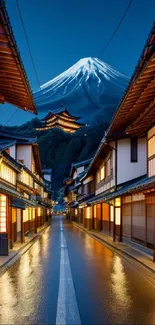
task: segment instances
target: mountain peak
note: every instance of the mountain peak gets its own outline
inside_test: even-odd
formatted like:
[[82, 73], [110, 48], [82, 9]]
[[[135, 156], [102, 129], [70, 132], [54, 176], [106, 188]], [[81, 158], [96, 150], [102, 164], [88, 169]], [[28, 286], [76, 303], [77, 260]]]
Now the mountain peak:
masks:
[[118, 102], [127, 86], [129, 78], [115, 69], [110, 65], [104, 62], [97, 58], [88, 57], [82, 58], [76, 63], [68, 69], [55, 78], [42, 85], [40, 89], [34, 93], [34, 97], [38, 110], [47, 112], [46, 111], [55, 105], [54, 109], [58, 108], [55, 106], [63, 100], [68, 107], [71, 108], [73, 114], [75, 113], [74, 110], [76, 110], [76, 115], [78, 109], [82, 110], [81, 109], [90, 103], [95, 106], [99, 108], [105, 107], [103, 99], [101, 102], [101, 98], [105, 97], [107, 104], [107, 97], [108, 99], [108, 105], [114, 102], [113, 98], [119, 98]]

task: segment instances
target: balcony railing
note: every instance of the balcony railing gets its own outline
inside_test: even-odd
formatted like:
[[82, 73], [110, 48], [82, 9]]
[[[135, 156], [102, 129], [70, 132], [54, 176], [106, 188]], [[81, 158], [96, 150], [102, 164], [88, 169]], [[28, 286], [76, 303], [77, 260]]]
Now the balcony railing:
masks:
[[111, 169], [111, 172], [109, 176], [97, 184], [96, 185], [96, 189], [98, 189], [105, 185], [113, 179], [113, 169]]

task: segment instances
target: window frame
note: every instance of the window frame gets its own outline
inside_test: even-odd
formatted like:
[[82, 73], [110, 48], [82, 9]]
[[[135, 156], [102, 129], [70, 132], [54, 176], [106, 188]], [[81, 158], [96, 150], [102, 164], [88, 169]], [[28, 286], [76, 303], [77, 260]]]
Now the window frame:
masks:
[[132, 137], [134, 138], [130, 138], [130, 159], [131, 163], [137, 163], [138, 161], [138, 138], [136, 137]]

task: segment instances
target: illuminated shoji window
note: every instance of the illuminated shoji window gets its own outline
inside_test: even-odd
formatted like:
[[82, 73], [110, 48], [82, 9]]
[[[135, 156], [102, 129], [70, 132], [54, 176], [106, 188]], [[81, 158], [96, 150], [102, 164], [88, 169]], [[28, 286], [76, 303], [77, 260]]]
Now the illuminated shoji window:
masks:
[[155, 151], [155, 135], [149, 139], [148, 142], [148, 157], [150, 157], [154, 155]]
[[25, 222], [29, 220], [29, 216], [28, 209], [24, 210], [23, 211], [23, 222]]
[[7, 164], [2, 163], [0, 167], [0, 177], [7, 181], [8, 182], [14, 185], [16, 184], [16, 173], [11, 168], [6, 165]]
[[120, 198], [116, 198], [115, 201], [115, 214], [116, 222], [115, 220], [116, 225], [120, 225], [121, 221], [121, 199]]
[[31, 187], [33, 187], [33, 178], [25, 171], [23, 171], [21, 175], [21, 179], [20, 177], [21, 182], [22, 182], [27, 185]]
[[0, 233], [6, 233], [6, 219], [7, 215], [6, 217], [7, 211], [7, 197], [4, 195], [0, 195]]
[[91, 218], [91, 209], [92, 208], [88, 207], [86, 209], [86, 218], [89, 219]]
[[105, 179], [105, 166], [102, 166], [101, 171], [101, 180]]
[[29, 210], [29, 214], [30, 220], [34, 220], [35, 218], [35, 209], [31, 208]]

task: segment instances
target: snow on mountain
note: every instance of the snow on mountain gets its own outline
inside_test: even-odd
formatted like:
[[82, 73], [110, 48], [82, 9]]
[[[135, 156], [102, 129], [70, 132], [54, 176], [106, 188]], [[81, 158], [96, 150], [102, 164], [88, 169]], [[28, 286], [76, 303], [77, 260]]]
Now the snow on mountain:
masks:
[[45, 112], [49, 109], [54, 110], [58, 108], [62, 100], [65, 105], [73, 114], [82, 116], [94, 114], [95, 111], [99, 109], [105, 109], [109, 107], [116, 107], [127, 86], [129, 79], [127, 76], [117, 71], [111, 66], [97, 58], [84, 58], [80, 60], [70, 68], [55, 78], [42, 85], [40, 89], [34, 92], [34, 98], [39, 112]]

